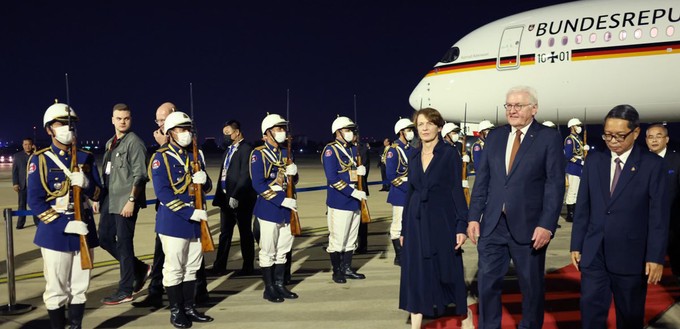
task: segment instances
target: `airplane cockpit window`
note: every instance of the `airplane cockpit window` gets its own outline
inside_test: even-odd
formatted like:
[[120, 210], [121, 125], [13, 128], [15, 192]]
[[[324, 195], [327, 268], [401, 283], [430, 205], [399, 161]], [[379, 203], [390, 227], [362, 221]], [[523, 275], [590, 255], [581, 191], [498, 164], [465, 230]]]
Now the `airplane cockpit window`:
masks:
[[619, 40], [624, 41], [627, 37], [627, 32], [624, 30], [623, 30], [619, 32]]
[[658, 28], [656, 27], [652, 27], [650, 31], [650, 35], [652, 38], [656, 38], [658, 35]]
[[673, 36], [674, 32], [674, 26], [668, 26], [666, 30], [667, 37], [668, 36], [670, 37]]
[[460, 51], [458, 47], [452, 47], [446, 52], [440, 62], [445, 63], [449, 63], [454, 61], [459, 57], [460, 53]]

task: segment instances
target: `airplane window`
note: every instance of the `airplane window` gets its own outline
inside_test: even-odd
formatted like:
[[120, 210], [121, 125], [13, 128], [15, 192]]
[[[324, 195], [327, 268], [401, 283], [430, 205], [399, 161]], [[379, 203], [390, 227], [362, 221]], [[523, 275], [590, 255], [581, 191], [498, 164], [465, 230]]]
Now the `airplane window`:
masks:
[[535, 47], [538, 48], [540, 48], [542, 44], [542, 43], [541, 39], [537, 39], [535, 43]]
[[640, 39], [642, 36], [642, 31], [641, 29], [637, 29], [634, 31], [634, 35], [635, 39]]
[[650, 30], [650, 36], [653, 38], [657, 37], [658, 33], [658, 28], [654, 27]]
[[672, 26], [668, 26], [666, 30], [666, 33], [668, 37], [673, 36], [674, 32], [674, 27]]
[[590, 36], [589, 40], [592, 44], [593, 43], [597, 41], [597, 34], [595, 33], [591, 33]]
[[553, 47], [555, 42], [555, 41], [553, 37], [549, 38], [548, 42], [550, 47]]
[[446, 52], [440, 62], [445, 63], [449, 63], [454, 61], [459, 57], [460, 53], [460, 51], [458, 47], [452, 47]]
[[604, 40], [607, 42], [609, 42], [611, 40], [612, 36], [611, 32], [605, 32], [604, 36]]
[[566, 46], [568, 42], [568, 38], [569, 37], [565, 36], [563, 37], [561, 42], [563, 46]]
[[626, 39], [627, 37], [627, 32], [624, 30], [623, 30], [619, 32], [619, 39], [622, 41]]
[[583, 36], [581, 34], [577, 34], [575, 40], [576, 44], [581, 44], [582, 40], [583, 40]]

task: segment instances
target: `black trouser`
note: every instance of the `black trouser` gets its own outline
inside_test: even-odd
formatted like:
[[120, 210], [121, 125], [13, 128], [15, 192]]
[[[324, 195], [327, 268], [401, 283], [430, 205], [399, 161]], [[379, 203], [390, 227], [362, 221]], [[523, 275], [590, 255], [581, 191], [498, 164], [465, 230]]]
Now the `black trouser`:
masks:
[[156, 235], [154, 252], [151, 275], [150, 273], [149, 295], [162, 295], [164, 290], [163, 283], [162, 284], [163, 275], [162, 273], [165, 256], [162, 247], [162, 243], [157, 233]]
[[136, 206], [131, 217], [124, 217], [119, 214], [114, 214], [108, 213], [109, 209], [106, 200], [103, 200], [99, 225], [99, 234], [100, 246], [108, 252], [120, 263], [120, 278], [118, 291], [130, 294], [133, 292], [133, 283], [136, 277], [141, 276], [146, 269], [146, 264], [134, 256], [134, 245], [133, 241], [134, 237], [136, 220], [139, 208]]
[[[24, 188], [18, 191], [18, 210], [27, 210], [27, 190], [28, 189]], [[17, 222], [16, 223], [16, 227], [22, 228], [25, 224], [26, 217], [24, 216], [18, 216]], [[33, 219], [34, 223], [37, 227], [38, 223], [38, 220], [36, 216], [34, 214]]]
[[213, 270], [225, 271], [227, 265], [231, 242], [233, 237], [234, 226], [238, 225], [240, 237], [240, 244], [243, 260], [243, 269], [253, 269], [254, 257], [254, 239], [252, 229], [252, 215], [254, 203], [242, 202], [235, 210], [229, 207], [220, 207], [220, 228], [221, 232], [219, 238], [219, 243], [216, 258], [213, 266]]
[[[669, 230], [669, 234], [667, 251], [669, 258], [670, 265], [672, 272], [676, 277], [680, 277], [680, 225], [675, 224], [671, 223]], [[677, 217], [671, 215], [672, 221], [677, 219]]]
[[389, 189], [390, 187], [390, 182], [387, 182], [386, 167], [386, 165], [382, 164], [378, 167], [380, 167], [382, 184], [382, 189]]

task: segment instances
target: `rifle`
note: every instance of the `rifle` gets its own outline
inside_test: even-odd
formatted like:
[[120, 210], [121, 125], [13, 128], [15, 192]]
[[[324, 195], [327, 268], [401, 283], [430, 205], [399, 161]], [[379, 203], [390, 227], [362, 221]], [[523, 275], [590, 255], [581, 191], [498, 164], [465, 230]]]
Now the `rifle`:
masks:
[[[80, 170], [77, 161], [77, 141], [74, 127], [71, 120], [70, 109], [70, 99], [69, 90], [68, 73], [65, 74], [66, 93], [67, 103], [65, 108], [68, 120], [69, 130], [73, 131], [72, 140], [70, 148], [71, 160], [70, 168], [71, 172], [79, 172]], [[84, 270], [89, 269], [93, 269], [93, 263], [87, 239], [87, 235], [80, 235], [80, 248], [81, 268]], [[78, 221], [82, 221], [82, 209], [81, 186], [71, 186], [73, 195], [74, 213], [74, 220]]]
[[[287, 138], [287, 150], [286, 165], [291, 165], [293, 162], [291, 158], [292, 150], [292, 133], [290, 132], [289, 99], [289, 89], [287, 89], [287, 108], [286, 119], [288, 119], [288, 131], [289, 135]], [[290, 217], [290, 224], [291, 234], [294, 236], [301, 236], [301, 226], [298, 212], [294, 210], [291, 210]], [[288, 175], [287, 180], [286, 197], [295, 199], [295, 190], [294, 175]]]
[[[463, 158], [467, 154], [466, 145], [466, 135], [467, 137], [466, 128], [467, 130], [466, 124], [467, 104], [466, 102], [464, 112], [464, 120], [462, 126], [463, 126], [462, 130], [463, 134], [462, 151]], [[470, 194], [469, 187], [464, 187], [463, 190], [467, 205], [469, 206], [471, 197]], [[462, 162], [462, 181], [467, 181], [467, 163]]]
[[[584, 108], [584, 112], [583, 129], [583, 146], [588, 145], [587, 142], [587, 123], [586, 125], [587, 117], [586, 119], [587, 110], [588, 109]], [[588, 151], [584, 149], [583, 151], [583, 155], [584, 161], [587, 156]]]
[[[356, 100], [356, 93], [354, 96], [354, 113], [356, 129], [357, 149], [357, 156], [356, 154], [357, 162], [357, 166], [361, 166], [362, 162], [360, 148], [361, 143], [359, 134], [358, 123]], [[361, 214], [361, 223], [370, 223], [371, 221], [370, 213], [367, 204], [367, 200], [361, 200], [360, 204]], [[358, 176], [357, 185], [357, 189], [361, 191], [365, 191], [363, 184], [363, 179], [365, 179], [365, 175], [364, 178]]]
[[[201, 166], [198, 149], [196, 133], [197, 132], [195, 119], [193, 109], [193, 86], [190, 82], [190, 107], [193, 131], [192, 136], [192, 151], [193, 155], [192, 168], [192, 172], [195, 173], [201, 170]], [[201, 220], [200, 224], [201, 228], [201, 244], [203, 252], [210, 252], [215, 250], [215, 247], [210, 229], [206, 221]], [[198, 210], [203, 210], [203, 199], [202, 184], [197, 184], [193, 184], [194, 200], [194, 207]]]

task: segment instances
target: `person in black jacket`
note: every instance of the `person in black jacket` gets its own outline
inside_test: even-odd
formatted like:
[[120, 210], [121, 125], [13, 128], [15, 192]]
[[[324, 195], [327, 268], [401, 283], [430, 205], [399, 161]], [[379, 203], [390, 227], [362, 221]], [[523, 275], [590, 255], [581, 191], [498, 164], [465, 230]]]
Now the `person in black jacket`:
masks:
[[225, 141], [227, 148], [222, 159], [218, 183], [213, 205], [220, 207], [220, 230], [219, 243], [216, 258], [212, 270], [213, 275], [226, 275], [226, 268], [235, 224], [239, 228], [241, 252], [243, 259], [243, 265], [237, 275], [252, 275], [254, 268], [254, 239], [251, 227], [253, 210], [257, 195], [252, 186], [249, 172], [250, 154], [254, 148], [244, 140], [239, 121], [230, 120], [225, 123], [223, 130]]
[[[24, 138], [22, 142], [22, 150], [13, 155], [12, 172], [13, 190], [18, 193], [18, 210], [27, 210], [27, 195], [26, 182], [27, 176], [26, 171], [29, 157], [33, 154], [35, 146], [32, 138]], [[16, 225], [16, 229], [23, 229], [25, 224], [25, 216], [19, 216]], [[37, 228], [38, 222], [37, 217], [33, 216], [33, 222]]]

